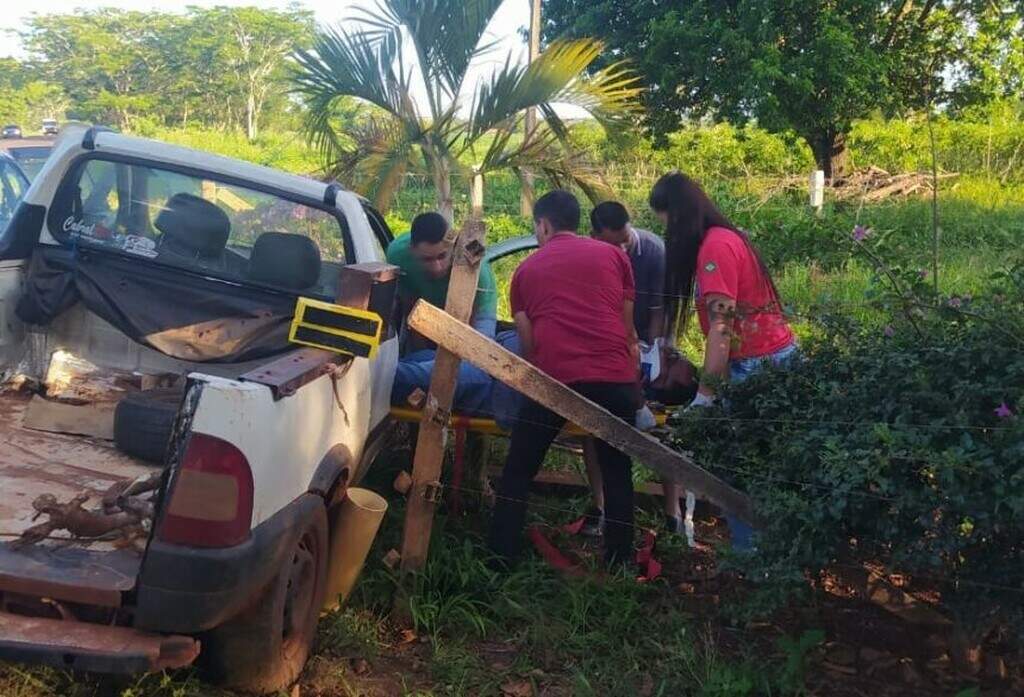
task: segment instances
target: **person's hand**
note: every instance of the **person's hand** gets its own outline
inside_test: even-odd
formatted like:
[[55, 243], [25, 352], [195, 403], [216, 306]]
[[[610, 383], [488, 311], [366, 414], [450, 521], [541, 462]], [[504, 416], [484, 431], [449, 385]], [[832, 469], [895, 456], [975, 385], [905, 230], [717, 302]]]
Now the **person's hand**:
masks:
[[648, 431], [654, 429], [657, 425], [657, 420], [650, 408], [645, 404], [642, 408], [637, 411], [635, 417], [635, 424], [636, 428], [642, 431]]

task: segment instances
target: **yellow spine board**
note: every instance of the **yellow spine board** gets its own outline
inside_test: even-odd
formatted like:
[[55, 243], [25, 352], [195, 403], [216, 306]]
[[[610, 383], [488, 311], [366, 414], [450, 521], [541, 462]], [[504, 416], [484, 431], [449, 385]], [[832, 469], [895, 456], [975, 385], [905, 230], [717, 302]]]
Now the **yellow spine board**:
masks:
[[294, 318], [290, 326], [289, 340], [294, 343], [348, 355], [359, 356], [374, 359], [381, 341], [382, 319], [377, 313], [304, 297], [300, 297], [297, 302]]

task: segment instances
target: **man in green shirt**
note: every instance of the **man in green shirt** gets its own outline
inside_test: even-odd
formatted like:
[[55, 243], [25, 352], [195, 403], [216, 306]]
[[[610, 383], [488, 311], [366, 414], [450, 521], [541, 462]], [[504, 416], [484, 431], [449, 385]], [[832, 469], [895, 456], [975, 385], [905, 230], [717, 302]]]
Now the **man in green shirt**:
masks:
[[[410, 233], [396, 238], [389, 246], [387, 252], [387, 261], [400, 269], [401, 273], [398, 284], [399, 299], [405, 316], [418, 299], [423, 299], [441, 309], [445, 307], [453, 260], [451, 245], [444, 240], [449, 228], [446, 219], [437, 212], [427, 212], [419, 215], [413, 220]], [[497, 304], [498, 299], [495, 279], [489, 264], [484, 262], [481, 267], [471, 323], [474, 328], [491, 338], [495, 336]]]

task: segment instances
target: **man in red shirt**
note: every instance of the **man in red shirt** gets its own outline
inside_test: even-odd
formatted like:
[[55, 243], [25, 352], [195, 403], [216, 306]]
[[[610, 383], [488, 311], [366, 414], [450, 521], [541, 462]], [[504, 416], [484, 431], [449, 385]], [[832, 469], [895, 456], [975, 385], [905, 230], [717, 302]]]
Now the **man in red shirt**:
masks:
[[[555, 190], [538, 199], [533, 210], [535, 230], [540, 249], [522, 263], [513, 276], [510, 293], [512, 312], [525, 356], [540, 369], [631, 424], [639, 406], [637, 337], [633, 321], [635, 288], [630, 261], [620, 248], [576, 235], [580, 219], [580, 204], [570, 192]], [[513, 426], [508, 456], [497, 493], [497, 501], [489, 535], [491, 551], [506, 560], [517, 556], [521, 546], [529, 484], [536, 475], [550, 446], [566, 420], [539, 404], [526, 399]], [[605, 553], [608, 563], [628, 561], [633, 550], [633, 489], [630, 458], [603, 441], [597, 441], [597, 454], [602, 473], [606, 508]]]

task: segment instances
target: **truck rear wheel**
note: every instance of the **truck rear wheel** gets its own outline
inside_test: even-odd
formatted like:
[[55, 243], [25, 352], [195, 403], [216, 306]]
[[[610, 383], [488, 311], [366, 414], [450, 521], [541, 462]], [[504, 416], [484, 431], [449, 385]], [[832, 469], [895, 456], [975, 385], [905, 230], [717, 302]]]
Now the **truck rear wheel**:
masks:
[[248, 609], [235, 618], [212, 630], [204, 637], [200, 660], [212, 679], [228, 687], [256, 694], [267, 694], [286, 689], [298, 678], [309, 656], [326, 590], [328, 550], [328, 529], [325, 508], [317, 507], [281, 568], [262, 595]]

